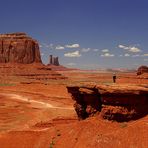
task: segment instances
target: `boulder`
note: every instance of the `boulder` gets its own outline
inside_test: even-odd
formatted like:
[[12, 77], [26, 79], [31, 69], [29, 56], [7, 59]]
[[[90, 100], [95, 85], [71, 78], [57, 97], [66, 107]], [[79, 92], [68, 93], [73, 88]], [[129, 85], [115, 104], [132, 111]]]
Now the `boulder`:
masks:
[[37, 41], [28, 36], [24, 33], [12, 33], [10, 34], [0, 34], [0, 63], [20, 63], [25, 64], [38, 63], [42, 63], [39, 49], [39, 45], [38, 45]]

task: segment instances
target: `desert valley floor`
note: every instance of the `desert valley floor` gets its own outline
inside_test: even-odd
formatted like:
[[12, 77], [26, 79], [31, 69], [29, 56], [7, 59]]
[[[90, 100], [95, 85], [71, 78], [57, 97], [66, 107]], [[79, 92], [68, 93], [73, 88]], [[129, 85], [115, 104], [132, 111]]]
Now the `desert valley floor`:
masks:
[[131, 120], [127, 122], [119, 122], [112, 120], [102, 119], [99, 114], [85, 119], [86, 120], [79, 120], [73, 106], [74, 101], [68, 92], [66, 86], [71, 85], [101, 85], [107, 87], [124, 87], [125, 89], [131, 86], [135, 88], [137, 87], [141, 87], [148, 92], [148, 75], [145, 74], [138, 76], [134, 73], [130, 72], [127, 73], [123, 72], [117, 72], [117, 81], [114, 85], [112, 81], [112, 73], [95, 71], [88, 71], [73, 70], [69, 71], [58, 71], [57, 74], [61, 74], [64, 78], [50, 79], [38, 79], [39, 76], [34, 76], [34, 79], [23, 79], [22, 77], [12, 76], [8, 77], [5, 75], [1, 76], [0, 81], [1, 81], [0, 86], [0, 147], [3, 148], [70, 148], [148, 148], [148, 115], [143, 116], [135, 120]]

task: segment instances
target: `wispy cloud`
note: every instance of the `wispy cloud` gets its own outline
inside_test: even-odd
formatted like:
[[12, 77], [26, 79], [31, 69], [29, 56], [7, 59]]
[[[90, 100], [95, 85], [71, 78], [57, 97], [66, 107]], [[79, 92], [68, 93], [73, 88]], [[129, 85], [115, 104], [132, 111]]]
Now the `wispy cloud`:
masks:
[[65, 45], [66, 48], [79, 48], [81, 46], [78, 44], [73, 44], [69, 45]]
[[95, 52], [99, 51], [99, 49], [93, 49], [94, 53]]
[[104, 50], [100, 50], [105, 53], [110, 51], [107, 49], [102, 49]]
[[134, 55], [131, 56], [133, 57], [140, 57], [140, 55], [138, 54]]
[[106, 53], [105, 53], [100, 56], [102, 57], [114, 57], [114, 54]]
[[124, 54], [125, 57], [129, 57], [131, 55], [127, 53]]
[[39, 47], [42, 48], [43, 47], [40, 43]]
[[130, 49], [126, 46], [122, 45], [118, 45], [119, 48], [127, 50]]
[[140, 52], [143, 51], [139, 48], [134, 46], [128, 46], [122, 45], [118, 45], [119, 48], [127, 50], [130, 52], [137, 53], [135, 52]]
[[79, 51], [77, 49], [77, 51], [65, 53], [64, 56], [67, 57], [81, 57], [81, 55]]
[[143, 56], [146, 56], [144, 57], [148, 56], [148, 54], [143, 54]]
[[57, 50], [61, 50], [66, 49], [62, 46], [58, 45], [54, 48]]
[[69, 63], [66, 65], [71, 66], [75, 66], [77, 64], [75, 63]]
[[54, 45], [52, 43], [48, 44], [46, 43], [42, 43], [41, 45], [40, 43], [40, 48], [45, 48], [54, 49]]
[[51, 44], [47, 45], [47, 48], [52, 49], [54, 49], [54, 44], [50, 43]]
[[41, 56], [44, 56], [46, 54], [42, 53], [41, 52]]
[[82, 48], [81, 50], [82, 52], [86, 52], [90, 51], [90, 48]]

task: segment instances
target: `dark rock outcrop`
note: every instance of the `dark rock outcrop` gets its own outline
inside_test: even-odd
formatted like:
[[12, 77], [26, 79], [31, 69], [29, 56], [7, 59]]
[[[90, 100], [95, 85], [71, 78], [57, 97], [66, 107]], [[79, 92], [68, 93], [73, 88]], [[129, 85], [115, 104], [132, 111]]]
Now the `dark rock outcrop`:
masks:
[[148, 114], [148, 88], [136, 86], [126, 86], [122, 85], [116, 86], [97, 85], [97, 86], [67, 86], [68, 92], [72, 94], [72, 98], [76, 101], [75, 102], [74, 106], [79, 118], [83, 119], [89, 116], [93, 116], [95, 113], [100, 112], [100, 114], [104, 119], [113, 120], [119, 121], [119, 122], [132, 120], [133, 119], [137, 119], [144, 116]]
[[148, 73], [148, 67], [146, 66], [140, 66], [137, 71], [137, 75], [140, 75], [144, 73]]
[[24, 33], [12, 33], [10, 34], [0, 34], [0, 63], [20, 63], [25, 64], [38, 63], [42, 63], [41, 60], [39, 48], [39, 46], [36, 40], [34, 40], [30, 37], [29, 37]]
[[101, 98], [97, 88], [93, 87], [78, 87], [68, 86], [67, 88], [69, 93], [73, 94], [72, 95], [73, 100], [75, 100], [74, 107], [78, 116], [79, 119], [84, 119], [90, 116], [92, 116], [98, 112], [102, 111], [101, 110], [101, 104], [102, 106], [101, 99]]
[[125, 85], [109, 86], [104, 86], [98, 85], [97, 87], [101, 95], [101, 98], [103, 106], [101, 112], [101, 116], [106, 119], [112, 120], [123, 121], [128, 121], [132, 119], [137, 119], [144, 116], [148, 114], [148, 89], [144, 87], [140, 87], [135, 85], [130, 86]]
[[59, 62], [58, 57], [53, 57], [51, 54], [49, 57], [49, 64], [47, 65], [52, 65], [59, 66]]

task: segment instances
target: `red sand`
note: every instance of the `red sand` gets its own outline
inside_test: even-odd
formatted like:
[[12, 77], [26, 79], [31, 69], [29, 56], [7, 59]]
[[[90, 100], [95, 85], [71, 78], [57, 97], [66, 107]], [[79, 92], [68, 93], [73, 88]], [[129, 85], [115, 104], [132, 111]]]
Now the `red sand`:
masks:
[[[17, 82], [13, 79], [10, 83], [15, 84], [11, 86], [6, 84], [0, 86], [0, 147], [5, 148], [47, 148], [51, 147], [60, 148], [106, 148], [147, 148], [148, 144], [148, 115], [140, 119], [126, 123], [119, 123], [101, 119], [99, 116], [94, 117], [81, 121], [77, 121], [77, 116], [73, 108], [73, 101], [70, 96], [67, 92], [66, 87], [67, 84], [83, 83], [88, 84], [94, 83], [101, 84], [112, 85], [112, 73], [95, 73], [76, 71], [61, 71], [59, 72], [70, 79], [64, 80], [49, 80], [45, 82], [38, 84], [33, 83], [25, 84], [17, 83], [21, 80], [17, 80]], [[124, 84], [126, 85], [130, 84], [143, 85], [147, 85], [148, 83], [147, 75], [137, 77], [135, 73], [117, 73], [117, 84], [113, 85]]]

